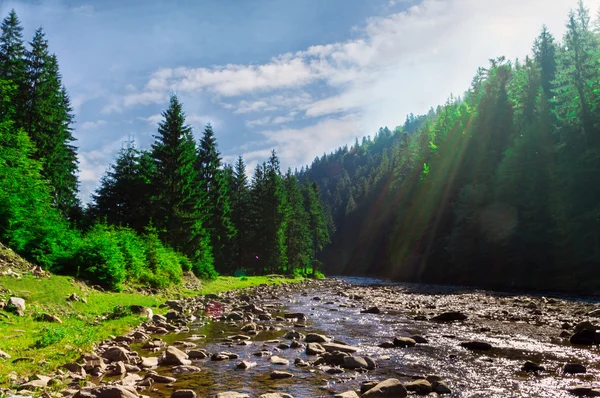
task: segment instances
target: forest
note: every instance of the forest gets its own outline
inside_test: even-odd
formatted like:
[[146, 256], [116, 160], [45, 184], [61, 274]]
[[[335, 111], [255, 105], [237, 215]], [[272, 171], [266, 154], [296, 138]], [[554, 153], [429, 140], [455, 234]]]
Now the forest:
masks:
[[37, 29], [31, 42], [26, 45], [23, 38], [23, 29], [16, 13], [13, 9], [2, 22], [0, 41], [0, 241], [30, 261], [56, 273], [71, 275], [112, 290], [121, 290], [124, 284], [160, 288], [181, 282], [183, 273], [192, 271], [199, 278], [212, 279], [219, 274], [244, 275], [279, 273], [289, 275], [320, 276], [318, 254], [330, 240], [318, 186], [306, 179], [302, 185], [290, 170], [283, 174], [274, 149], [268, 160], [257, 166], [250, 182], [242, 156], [232, 165], [223, 163], [212, 126], [207, 124], [198, 143], [186, 121], [183, 103], [173, 94], [149, 149], [138, 149], [133, 141], [124, 143], [113, 164], [102, 178], [91, 203], [84, 206], [79, 199], [78, 160], [73, 132], [74, 116], [67, 89], [63, 85], [57, 57], [51, 52], [43, 29]]
[[446, 103], [421, 116], [409, 115], [404, 124], [394, 129], [382, 128], [375, 135], [317, 158], [309, 167], [299, 170], [300, 181], [315, 180], [320, 187], [329, 226], [333, 232], [332, 243], [321, 256], [328, 273], [387, 276], [403, 281], [469, 285], [511, 289], [537, 289], [597, 293], [600, 279], [600, 101], [600, 15], [595, 19], [580, 1], [566, 18], [566, 31], [560, 42], [544, 26], [533, 44], [532, 53], [524, 58], [512, 61], [502, 57], [489, 60], [489, 65], [479, 68], [468, 90], [460, 97], [450, 96]]
[[422, 115], [409, 114], [401, 127], [386, 128], [322, 156], [299, 170], [282, 172], [276, 152], [256, 168], [250, 180], [242, 156], [233, 164], [224, 164], [212, 126], [208, 123], [197, 142], [185, 118], [184, 106], [176, 95], [172, 95], [150, 148], [138, 148], [133, 141], [125, 142], [94, 194], [92, 202], [84, 206], [78, 199], [78, 161], [73, 130], [74, 116], [57, 62], [40, 27], [26, 47], [17, 15], [13, 10], [2, 22], [0, 42], [0, 241], [30, 260], [54, 272], [74, 275], [115, 290], [127, 283], [159, 287], [180, 282], [183, 272], [193, 271], [198, 277], [213, 278], [218, 274], [237, 275], [279, 273], [294, 275], [369, 275], [395, 278], [402, 281], [482, 286], [496, 288], [596, 292], [600, 274], [600, 142], [600, 15], [594, 19], [581, 2], [566, 18], [566, 32], [560, 41], [544, 26], [532, 46], [531, 54], [512, 61], [501, 55], [478, 69], [467, 91]]

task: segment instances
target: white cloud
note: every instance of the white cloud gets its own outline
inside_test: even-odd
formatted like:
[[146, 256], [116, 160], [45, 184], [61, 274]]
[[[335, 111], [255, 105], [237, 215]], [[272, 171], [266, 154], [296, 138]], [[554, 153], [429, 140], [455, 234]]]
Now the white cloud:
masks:
[[[175, 91], [189, 94], [204, 93], [218, 99], [235, 98], [234, 102], [222, 105], [238, 114], [257, 113], [247, 124], [252, 127], [289, 122], [293, 116], [313, 121], [313, 125], [300, 128], [286, 128], [265, 131], [263, 146], [247, 153], [252, 157], [262, 156], [267, 146], [277, 146], [283, 159], [304, 163], [328, 148], [333, 149], [347, 138], [368, 134], [385, 125], [392, 127], [403, 122], [408, 112], [423, 113], [430, 107], [443, 103], [450, 94], [461, 95], [468, 87], [478, 67], [487, 65], [489, 59], [504, 55], [509, 59], [522, 58], [530, 52], [533, 41], [544, 23], [559, 40], [563, 33], [568, 11], [577, 5], [575, 0], [422, 0], [419, 4], [391, 15], [368, 19], [363, 27], [357, 30], [358, 37], [349, 41], [311, 46], [304, 51], [282, 54], [261, 65], [243, 64], [195, 68], [190, 67], [164, 68], [154, 72], [141, 91], [127, 94], [119, 104], [124, 107], [166, 101], [166, 92]], [[595, 15], [600, 0], [583, 0]], [[280, 111], [278, 115], [260, 115], [267, 111]], [[239, 101], [241, 94], [252, 98]], [[322, 94], [313, 97], [308, 91]], [[394, 4], [406, 1], [394, 0]], [[291, 110], [299, 114], [291, 116]]]
[[92, 130], [102, 126], [106, 124], [106, 120], [100, 119], [101, 120], [83, 122], [80, 127], [81, 130]]

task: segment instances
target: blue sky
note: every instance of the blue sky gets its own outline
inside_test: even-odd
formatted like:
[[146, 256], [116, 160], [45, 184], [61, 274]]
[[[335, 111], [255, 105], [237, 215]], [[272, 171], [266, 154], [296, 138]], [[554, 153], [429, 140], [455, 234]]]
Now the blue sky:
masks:
[[[451, 92], [460, 96], [469, 84], [478, 66], [486, 66], [487, 60], [503, 54], [512, 59], [529, 54], [534, 39], [544, 22], [556, 36], [561, 37], [569, 8], [576, 6], [576, 0], [177, 0], [107, 0], [97, 1], [35, 0], [0, 0], [0, 15], [4, 18], [12, 7], [18, 12], [28, 42], [38, 26], [45, 28], [51, 51], [57, 54], [65, 84], [71, 96], [76, 115], [75, 134], [79, 148], [81, 196], [85, 203], [127, 136], [133, 136], [141, 148], [151, 144], [161, 112], [166, 106], [170, 92], [176, 92], [182, 100], [189, 120], [198, 138], [206, 122], [212, 122], [224, 160], [231, 161], [239, 154], [244, 155], [250, 171], [275, 148], [284, 167], [299, 167], [310, 163], [315, 157], [374, 132], [380, 127], [401, 125], [407, 113], [422, 113], [446, 100]], [[585, 0], [595, 15], [600, 0]]]

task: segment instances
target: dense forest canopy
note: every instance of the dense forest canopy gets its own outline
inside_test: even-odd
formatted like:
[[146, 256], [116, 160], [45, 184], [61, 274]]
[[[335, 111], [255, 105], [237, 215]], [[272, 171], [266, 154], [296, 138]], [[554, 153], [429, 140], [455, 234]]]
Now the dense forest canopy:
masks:
[[278, 158], [274, 150], [267, 162], [258, 165], [251, 181], [247, 179], [244, 161], [240, 156], [235, 165], [223, 164], [211, 124], [207, 124], [200, 140], [196, 142], [179, 98], [172, 94], [150, 148], [140, 149], [131, 141], [124, 143], [113, 164], [102, 178], [91, 203], [84, 208], [78, 199], [78, 163], [72, 128], [74, 118], [68, 93], [61, 80], [57, 57], [51, 52], [43, 30], [38, 29], [28, 47], [24, 42], [20, 22], [14, 10], [2, 21], [0, 43], [0, 240], [28, 259], [53, 271], [75, 275], [112, 289], [120, 289], [124, 283], [161, 287], [180, 282], [184, 272], [191, 271], [201, 278], [214, 278], [218, 273], [233, 274], [285, 273], [291, 275], [319, 275], [316, 257], [330, 240], [317, 186], [309, 181], [300, 184], [290, 170], [285, 174], [280, 170]]
[[477, 71], [467, 92], [420, 116], [409, 114], [401, 127], [379, 129], [375, 134], [318, 158], [306, 169], [282, 171], [275, 151], [249, 175], [241, 155], [233, 164], [224, 163], [212, 125], [206, 125], [199, 140], [195, 139], [179, 97], [172, 95], [150, 147], [138, 148], [133, 140], [124, 143], [87, 206], [79, 202], [77, 149], [72, 131], [74, 116], [68, 93], [63, 85], [58, 63], [40, 27], [30, 43], [25, 43], [19, 19], [13, 10], [2, 22], [0, 40], [0, 240], [30, 260], [56, 272], [73, 274], [116, 290], [126, 283], [160, 287], [179, 282], [186, 271], [207, 279], [222, 274], [284, 273], [310, 275], [322, 269], [331, 274], [363, 274], [394, 277], [401, 280], [521, 288], [594, 291], [600, 276], [600, 187], [594, 182], [600, 171], [600, 15], [594, 20], [581, 1], [566, 19], [566, 32], [560, 42], [543, 26], [528, 56], [513, 61], [499, 56]]
[[330, 273], [368, 274], [390, 276], [404, 280], [521, 288], [597, 291], [600, 278], [600, 186], [596, 183], [600, 172], [600, 16], [593, 22], [588, 10], [581, 3], [568, 15], [565, 34], [560, 43], [544, 26], [534, 42], [531, 55], [511, 62], [504, 57], [489, 60], [489, 65], [478, 70], [468, 91], [460, 98], [450, 97], [445, 104], [423, 116], [409, 116], [404, 124], [393, 131], [382, 127], [375, 136], [315, 159], [311, 166], [298, 172], [300, 180], [315, 180], [320, 187], [330, 228], [336, 231], [322, 258]]

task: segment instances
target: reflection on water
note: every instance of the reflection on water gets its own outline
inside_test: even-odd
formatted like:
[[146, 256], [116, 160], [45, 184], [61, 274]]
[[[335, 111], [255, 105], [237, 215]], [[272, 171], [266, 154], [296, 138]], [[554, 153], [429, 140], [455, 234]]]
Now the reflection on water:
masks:
[[[261, 301], [261, 305], [273, 304], [272, 312], [275, 316], [284, 312], [304, 312], [308, 317], [305, 328], [297, 328], [301, 333], [315, 332], [324, 334], [360, 348], [360, 354], [377, 359], [378, 369], [364, 373], [349, 370], [333, 376], [316, 367], [301, 368], [294, 366], [294, 358], [312, 361], [315, 356], [306, 356], [303, 349], [277, 349], [278, 343], [269, 340], [282, 340], [285, 333], [294, 328], [292, 323], [269, 321], [256, 323], [275, 326], [280, 330], [262, 331], [247, 345], [224, 343], [223, 338], [240, 333], [241, 323], [210, 322], [191, 327], [190, 333], [160, 336], [169, 343], [188, 340], [211, 353], [226, 351], [238, 354], [240, 359], [214, 362], [208, 358], [194, 363], [202, 368], [201, 373], [186, 375], [172, 375], [179, 380], [171, 386], [154, 384], [155, 390], [143, 392], [152, 397], [168, 397], [174, 389], [191, 388], [201, 396], [212, 396], [218, 392], [233, 390], [246, 393], [253, 397], [266, 392], [285, 392], [297, 397], [329, 396], [332, 391], [358, 390], [362, 381], [395, 377], [407, 382], [415, 377], [435, 374], [445, 379], [456, 397], [572, 397], [565, 389], [576, 384], [592, 385], [597, 379], [600, 369], [600, 352], [595, 348], [574, 348], [566, 340], [558, 338], [563, 323], [576, 324], [582, 317], [581, 302], [562, 299], [549, 300], [541, 296], [515, 296], [460, 289], [400, 284], [376, 279], [358, 278], [344, 278], [343, 282], [333, 281], [306, 292], [288, 289], [277, 297]], [[423, 335], [429, 342], [409, 349], [382, 349], [377, 345], [394, 337]], [[469, 315], [467, 322], [439, 323], [428, 320], [431, 316], [447, 310], [459, 310]], [[484, 341], [492, 344], [493, 349], [485, 352], [470, 352], [459, 346], [460, 341]], [[588, 372], [582, 375], [562, 375], [562, 367], [571, 361], [586, 365]], [[272, 365], [268, 356], [258, 357], [251, 354], [264, 349], [291, 361], [289, 366]], [[546, 372], [537, 375], [519, 371], [526, 359], [546, 366]], [[268, 374], [274, 370], [286, 370], [294, 375], [293, 379], [271, 380]], [[376, 305], [382, 310], [382, 314], [360, 314], [360, 308]], [[256, 366], [247, 370], [239, 370], [234, 367], [241, 360], [256, 362]], [[132, 346], [143, 356], [153, 355], [137, 346]], [[160, 374], [171, 375], [169, 367], [157, 369]], [[193, 335], [207, 335], [202, 340], [189, 340]], [[322, 300], [312, 300], [316, 296]]]

